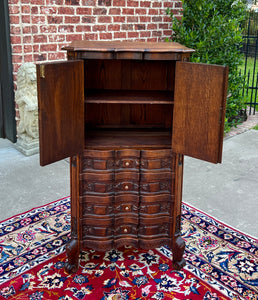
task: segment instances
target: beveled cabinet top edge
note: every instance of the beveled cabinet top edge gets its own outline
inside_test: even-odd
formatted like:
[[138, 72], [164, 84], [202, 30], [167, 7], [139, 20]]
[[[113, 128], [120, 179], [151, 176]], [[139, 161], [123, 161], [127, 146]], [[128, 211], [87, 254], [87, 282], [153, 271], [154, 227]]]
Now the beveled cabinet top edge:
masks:
[[62, 50], [72, 51], [99, 52], [111, 52], [115, 53], [120, 52], [132, 52], [153, 53], [191, 53], [195, 51], [194, 49], [191, 49], [180, 44], [175, 42], [144, 42], [122, 41], [96, 41], [78, 40], [76, 41], [72, 41], [69, 45], [62, 48]]

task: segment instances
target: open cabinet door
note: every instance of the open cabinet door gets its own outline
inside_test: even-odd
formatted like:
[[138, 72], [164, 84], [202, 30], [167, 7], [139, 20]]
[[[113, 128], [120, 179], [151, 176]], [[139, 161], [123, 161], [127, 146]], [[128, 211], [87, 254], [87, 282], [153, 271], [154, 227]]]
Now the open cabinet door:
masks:
[[228, 67], [205, 64], [201, 64], [185, 62], [176, 62], [175, 91], [173, 121], [172, 148], [174, 152], [186, 155], [213, 163], [217, 163], [221, 162], [224, 127], [225, 111], [227, 91], [227, 87]]
[[40, 152], [40, 165], [43, 166], [74, 155], [82, 152], [84, 145], [84, 72], [83, 61], [64, 61], [66, 62], [48, 63], [37, 65], [38, 105], [39, 103], [39, 130]]

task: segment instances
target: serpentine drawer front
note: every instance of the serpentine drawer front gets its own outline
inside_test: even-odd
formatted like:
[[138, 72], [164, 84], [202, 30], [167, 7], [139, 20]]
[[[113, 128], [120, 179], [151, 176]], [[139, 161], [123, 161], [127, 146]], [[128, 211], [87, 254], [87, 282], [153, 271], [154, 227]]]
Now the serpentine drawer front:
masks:
[[103, 151], [93, 150], [85, 150], [82, 159], [80, 175], [80, 192], [82, 212], [81, 220], [83, 241], [85, 245], [90, 245], [97, 250], [100, 247], [104, 250], [124, 245], [131, 244], [136, 247], [152, 248], [164, 243], [169, 244], [170, 230], [169, 224], [172, 222], [171, 207], [171, 203], [174, 198], [173, 166], [175, 162], [171, 150], [135, 150], [124, 150]]

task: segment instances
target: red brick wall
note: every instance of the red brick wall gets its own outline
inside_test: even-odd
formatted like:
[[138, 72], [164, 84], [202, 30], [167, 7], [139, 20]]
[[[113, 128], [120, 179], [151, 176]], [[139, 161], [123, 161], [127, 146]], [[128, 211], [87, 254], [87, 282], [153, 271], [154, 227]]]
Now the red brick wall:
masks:
[[175, 13], [179, 15], [181, 8], [181, 1], [177, 0], [9, 0], [10, 24], [11, 38], [13, 59], [14, 81], [16, 81], [16, 73], [21, 64], [25, 62], [32, 62], [50, 60], [59, 60], [65, 58], [65, 52], [60, 50], [63, 45], [67, 45], [71, 41], [76, 39], [97, 40], [133, 40], [156, 41], [163, 40], [171, 35], [171, 21], [164, 11], [168, 8], [172, 8]]
[[[171, 21], [165, 12], [167, 8], [172, 9], [175, 15], [180, 15], [182, 5], [180, 0], [9, 0], [10, 26], [13, 64], [14, 85], [16, 88], [16, 78], [18, 69], [22, 63], [31, 62], [57, 60], [62, 60], [66, 58], [66, 52], [61, 50], [62, 46], [66, 45], [73, 40], [126, 40], [161, 41], [171, 36]], [[16, 104], [16, 118], [19, 122], [19, 111]]]

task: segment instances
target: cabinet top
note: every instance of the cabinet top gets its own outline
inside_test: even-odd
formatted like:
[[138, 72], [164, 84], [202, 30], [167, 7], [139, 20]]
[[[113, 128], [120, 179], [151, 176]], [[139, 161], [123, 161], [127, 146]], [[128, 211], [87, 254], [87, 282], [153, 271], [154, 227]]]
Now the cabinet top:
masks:
[[[96, 58], [99, 56], [108, 55], [113, 57], [111, 58], [127, 58], [126, 55], [128, 58], [143, 59], [151, 59], [160, 56], [175, 54], [192, 53], [194, 50], [186, 47], [178, 43], [172, 42], [145, 42], [123, 41], [93, 41], [80, 40], [74, 41], [69, 45], [62, 48], [63, 50], [67, 50], [69, 52], [73, 52], [91, 54], [89, 58]], [[94, 53], [94, 56], [91, 55]], [[152, 58], [150, 57], [152, 54]]]
[[126, 51], [135, 52], [133, 51], [140, 52], [178, 52], [182, 53], [187, 52], [194, 52], [194, 50], [186, 47], [178, 43], [174, 42], [145, 42], [123, 41], [94, 41], [78, 40], [76, 41], [72, 41], [69, 46], [63, 47], [63, 50], [74, 51], [86, 51], [109, 52], [115, 52]]

